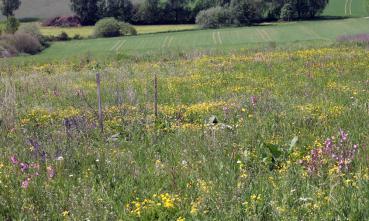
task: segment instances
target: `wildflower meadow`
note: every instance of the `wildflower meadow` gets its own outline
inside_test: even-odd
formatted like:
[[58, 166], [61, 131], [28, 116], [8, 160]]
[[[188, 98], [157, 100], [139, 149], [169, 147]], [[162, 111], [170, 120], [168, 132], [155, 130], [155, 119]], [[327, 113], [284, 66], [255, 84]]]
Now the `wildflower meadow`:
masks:
[[[239, 50], [222, 53], [196, 53], [121, 60], [96, 61], [88, 58], [79, 61], [20, 64], [2, 63], [0, 73], [0, 220], [270, 220], [369, 220], [369, 52], [365, 47], [346, 44], [322, 48], [285, 50]], [[101, 74], [101, 88], [103, 131], [99, 124], [96, 73]]]

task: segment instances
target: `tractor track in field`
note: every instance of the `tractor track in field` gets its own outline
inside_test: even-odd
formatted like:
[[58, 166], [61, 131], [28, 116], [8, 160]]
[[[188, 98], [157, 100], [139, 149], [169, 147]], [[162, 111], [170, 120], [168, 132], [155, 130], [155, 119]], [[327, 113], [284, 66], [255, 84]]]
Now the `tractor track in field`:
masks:
[[126, 42], [126, 40], [123, 40], [119, 41], [119, 40], [111, 47], [110, 51], [119, 51]]
[[212, 34], [212, 38], [215, 45], [219, 45], [217, 44], [221, 45], [223, 44], [223, 40], [222, 39], [221, 34], [218, 30], [217, 32], [213, 32]]
[[345, 15], [349, 15], [348, 16], [352, 15], [352, 4], [353, 0], [346, 0], [345, 5]]
[[167, 36], [164, 40], [164, 41], [161, 46], [161, 48], [169, 48], [171, 44], [174, 39], [174, 37], [172, 36]]
[[262, 40], [266, 42], [271, 41], [272, 41], [272, 39], [268, 33], [268, 32], [262, 29], [261, 30], [257, 30], [258, 35], [262, 38]]

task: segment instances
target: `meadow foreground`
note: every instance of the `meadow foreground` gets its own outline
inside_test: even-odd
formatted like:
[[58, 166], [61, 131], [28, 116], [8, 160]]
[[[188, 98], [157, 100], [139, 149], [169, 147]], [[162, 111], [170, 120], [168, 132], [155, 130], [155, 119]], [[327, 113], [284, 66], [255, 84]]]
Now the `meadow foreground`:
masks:
[[[368, 166], [369, 122], [369, 54], [367, 48], [347, 45], [343, 46], [291, 51], [248, 52], [244, 51], [204, 55], [200, 53], [149, 60], [142, 59], [99, 63], [88, 59], [78, 62], [56, 62], [40, 65], [2, 65], [0, 89], [0, 127], [0, 220], [62, 220], [320, 220], [365, 220], [369, 218], [369, 170]], [[97, 107], [95, 75], [101, 72], [104, 121], [104, 133], [97, 126]], [[154, 116], [154, 74], [158, 75], [158, 117]]]

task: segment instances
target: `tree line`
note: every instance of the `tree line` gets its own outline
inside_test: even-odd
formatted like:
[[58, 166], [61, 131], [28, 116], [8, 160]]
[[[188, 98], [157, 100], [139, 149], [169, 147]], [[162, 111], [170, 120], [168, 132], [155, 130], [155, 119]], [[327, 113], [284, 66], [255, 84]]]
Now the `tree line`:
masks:
[[71, 8], [81, 19], [84, 25], [90, 25], [104, 17], [113, 17], [119, 20], [135, 24], [174, 24], [195, 23], [198, 15], [204, 14], [211, 19], [215, 16], [219, 16], [222, 18], [215, 18], [216, 21], [226, 23], [243, 25], [265, 21], [280, 20], [286, 20], [309, 19], [321, 14], [328, 3], [329, 0], [143, 0], [139, 1], [123, 0], [71, 0]]
[[[263, 21], [286, 20], [309, 19], [321, 14], [327, 5], [329, 0], [71, 0], [71, 8], [81, 20], [83, 25], [93, 25], [100, 19], [106, 17], [113, 17], [121, 21], [137, 24], [179, 24], [201, 22], [209, 23], [210, 24], [215, 23], [241, 25], [246, 25]], [[13, 16], [15, 11], [21, 4], [20, 0], [0, 0], [0, 7], [2, 14], [8, 17]]]

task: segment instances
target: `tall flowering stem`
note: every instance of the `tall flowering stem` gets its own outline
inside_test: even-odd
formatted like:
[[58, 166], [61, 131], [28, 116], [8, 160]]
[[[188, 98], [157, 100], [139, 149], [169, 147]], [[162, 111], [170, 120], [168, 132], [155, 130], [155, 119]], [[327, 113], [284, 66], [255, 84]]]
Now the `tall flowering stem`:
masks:
[[359, 150], [359, 145], [350, 143], [348, 137], [348, 133], [341, 129], [340, 128], [338, 138], [334, 137], [327, 138], [325, 142], [323, 147], [316, 147], [310, 151], [310, 154], [300, 161], [310, 175], [318, 175], [323, 168], [328, 164], [332, 164], [338, 168], [338, 172], [344, 173], [349, 171], [352, 164]]

